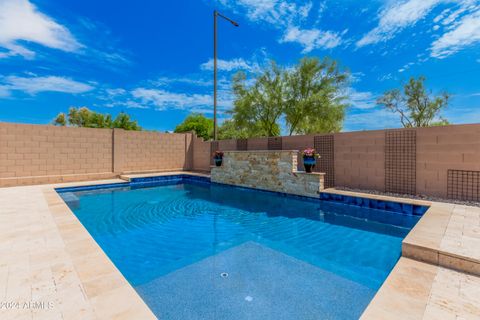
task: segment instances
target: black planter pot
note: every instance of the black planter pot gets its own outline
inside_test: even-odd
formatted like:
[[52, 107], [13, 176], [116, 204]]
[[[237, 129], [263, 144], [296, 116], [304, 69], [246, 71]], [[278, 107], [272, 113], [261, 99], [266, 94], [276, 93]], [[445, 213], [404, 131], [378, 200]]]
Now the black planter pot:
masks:
[[315, 166], [316, 162], [315, 158], [313, 157], [304, 157], [303, 160], [304, 160], [304, 164], [305, 172], [310, 173], [311, 173]]
[[220, 167], [222, 164], [223, 159], [221, 158], [214, 158], [215, 165], [218, 167]]
[[314, 165], [308, 164], [304, 164], [305, 172], [310, 173], [312, 172], [312, 169], [316, 166]]

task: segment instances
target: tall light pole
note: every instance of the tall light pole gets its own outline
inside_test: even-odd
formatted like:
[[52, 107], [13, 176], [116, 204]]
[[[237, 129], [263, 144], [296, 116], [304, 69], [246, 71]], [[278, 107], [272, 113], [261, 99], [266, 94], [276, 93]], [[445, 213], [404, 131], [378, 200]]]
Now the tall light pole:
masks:
[[218, 16], [228, 21], [234, 25], [236, 27], [240, 26], [239, 25], [239, 24], [231, 19], [221, 14], [216, 10], [215, 9], [213, 13], [214, 17], [214, 130], [213, 137], [214, 135], [214, 140], [217, 140], [217, 18]]

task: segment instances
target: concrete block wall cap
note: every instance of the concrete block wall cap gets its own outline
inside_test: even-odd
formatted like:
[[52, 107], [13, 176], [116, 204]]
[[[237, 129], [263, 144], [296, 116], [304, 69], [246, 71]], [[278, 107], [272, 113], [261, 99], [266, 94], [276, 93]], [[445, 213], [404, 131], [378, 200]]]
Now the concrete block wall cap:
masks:
[[227, 153], [253, 153], [274, 152], [299, 152], [299, 150], [225, 150], [222, 152]]
[[314, 175], [323, 176], [327, 173], [319, 172], [314, 172], [308, 173], [304, 171], [293, 171], [293, 173], [299, 174]]

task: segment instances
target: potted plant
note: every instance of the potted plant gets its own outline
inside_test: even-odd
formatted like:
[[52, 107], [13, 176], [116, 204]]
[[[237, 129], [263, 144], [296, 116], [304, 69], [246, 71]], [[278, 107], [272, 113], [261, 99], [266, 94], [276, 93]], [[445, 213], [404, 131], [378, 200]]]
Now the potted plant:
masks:
[[314, 168], [316, 163], [316, 159], [320, 157], [319, 156], [315, 151], [315, 149], [311, 148], [306, 148], [302, 153], [304, 166], [305, 170], [307, 173], [311, 173], [313, 168]]
[[219, 150], [215, 151], [214, 158], [215, 165], [218, 167], [222, 165], [223, 157], [224, 153], [221, 151], [217, 151]]

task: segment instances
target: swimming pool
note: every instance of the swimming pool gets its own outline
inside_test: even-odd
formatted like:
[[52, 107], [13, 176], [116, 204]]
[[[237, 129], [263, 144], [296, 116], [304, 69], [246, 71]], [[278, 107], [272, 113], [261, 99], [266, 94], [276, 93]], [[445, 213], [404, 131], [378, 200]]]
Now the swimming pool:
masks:
[[418, 220], [420, 215], [373, 209], [333, 202], [215, 184], [201, 178], [188, 178], [177, 176], [154, 181], [144, 180], [139, 183], [129, 183], [96, 187], [68, 188], [57, 190], [84, 226], [156, 315], [160, 319], [357, 319], [366, 307], [397, 261], [401, 252], [401, 241]]

